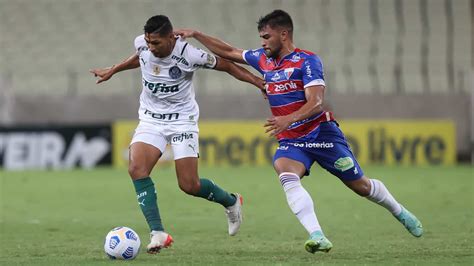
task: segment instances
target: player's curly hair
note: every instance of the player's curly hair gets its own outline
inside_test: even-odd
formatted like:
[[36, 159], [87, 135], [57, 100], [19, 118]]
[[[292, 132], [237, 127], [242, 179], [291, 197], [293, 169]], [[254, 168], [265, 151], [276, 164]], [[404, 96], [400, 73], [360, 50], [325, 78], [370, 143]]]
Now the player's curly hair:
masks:
[[258, 22], [257, 21], [258, 26], [258, 30], [260, 31], [266, 26], [270, 26], [270, 28], [275, 28], [280, 27], [285, 28], [292, 36], [293, 30], [293, 24], [291, 16], [286, 12], [282, 10], [278, 9], [262, 17], [261, 16]]
[[173, 32], [173, 28], [171, 22], [167, 16], [161, 15], [157, 15], [148, 19], [144, 27], [144, 32], [150, 34], [154, 33], [158, 33], [161, 36], [165, 36]]

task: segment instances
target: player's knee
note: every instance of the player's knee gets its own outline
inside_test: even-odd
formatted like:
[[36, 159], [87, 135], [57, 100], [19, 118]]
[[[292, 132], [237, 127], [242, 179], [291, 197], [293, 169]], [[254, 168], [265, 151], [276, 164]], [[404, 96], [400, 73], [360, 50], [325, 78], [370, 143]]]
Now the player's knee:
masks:
[[180, 189], [187, 194], [192, 195], [197, 195], [200, 190], [200, 184], [199, 180], [190, 182], [185, 182], [179, 183], [179, 185]]
[[362, 197], [366, 197], [369, 196], [370, 192], [370, 186], [367, 190], [367, 187], [358, 187], [352, 190], [357, 194]]
[[366, 183], [360, 184], [354, 188], [353, 187], [353, 191], [357, 194], [362, 197], [366, 197], [369, 196], [371, 188], [370, 186], [370, 182]]
[[129, 174], [132, 179], [137, 179], [143, 177], [149, 176], [150, 172], [146, 167], [134, 163], [130, 163], [128, 169]]
[[364, 177], [361, 178], [357, 180], [347, 183], [346, 184], [347, 186], [357, 194], [362, 197], [366, 197], [370, 195], [371, 187], [371, 185], [369, 179], [364, 176]]

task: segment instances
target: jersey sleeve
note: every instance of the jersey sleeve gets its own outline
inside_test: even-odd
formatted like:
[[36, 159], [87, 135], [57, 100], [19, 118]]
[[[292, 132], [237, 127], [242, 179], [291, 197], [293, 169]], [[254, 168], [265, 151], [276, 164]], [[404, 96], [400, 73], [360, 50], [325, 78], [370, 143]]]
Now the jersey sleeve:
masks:
[[259, 48], [261, 49], [248, 50], [244, 50], [242, 54], [243, 59], [251, 66], [261, 73], [261, 74], [265, 74], [264, 73], [261, 68], [259, 63], [262, 56], [264, 52], [263, 48]]
[[148, 47], [144, 38], [144, 34], [141, 35], [136, 37], [134, 41], [135, 50], [137, 55], [139, 56], [141, 53], [142, 52], [148, 50]]
[[212, 54], [200, 49], [193, 46], [188, 43], [186, 43], [184, 48], [182, 49], [185, 49], [186, 59], [189, 60], [190, 66], [192, 71], [193, 71], [199, 68], [212, 69], [216, 67], [217, 61], [216, 57]]
[[311, 86], [321, 85], [325, 86], [324, 76], [323, 65], [320, 59], [317, 55], [312, 55], [305, 59], [305, 60], [303, 64], [303, 80], [304, 88]]

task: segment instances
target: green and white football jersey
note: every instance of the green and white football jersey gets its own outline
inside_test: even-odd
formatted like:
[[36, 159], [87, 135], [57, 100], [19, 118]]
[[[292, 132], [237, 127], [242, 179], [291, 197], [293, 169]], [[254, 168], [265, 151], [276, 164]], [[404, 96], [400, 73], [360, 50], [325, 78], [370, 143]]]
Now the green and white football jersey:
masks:
[[215, 56], [193, 46], [179, 37], [177, 37], [175, 46], [171, 54], [165, 58], [159, 58], [154, 56], [148, 49], [143, 34], [135, 38], [135, 49], [139, 57], [142, 76], [142, 92], [140, 97], [139, 120], [154, 123], [168, 123], [181, 124], [196, 123], [199, 117], [199, 108], [195, 99], [195, 94], [192, 81], [194, 72], [200, 68], [214, 68], [216, 64], [216, 58]]

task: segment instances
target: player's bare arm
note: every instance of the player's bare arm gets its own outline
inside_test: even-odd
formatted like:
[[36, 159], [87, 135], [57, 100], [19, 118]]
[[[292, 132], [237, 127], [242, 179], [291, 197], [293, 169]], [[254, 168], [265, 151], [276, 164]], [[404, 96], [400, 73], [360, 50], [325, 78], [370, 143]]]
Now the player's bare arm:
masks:
[[305, 95], [307, 102], [297, 111], [285, 116], [278, 116], [269, 118], [263, 127], [266, 127], [266, 133], [271, 132], [270, 134], [274, 136], [284, 131], [293, 123], [303, 120], [323, 111], [323, 103], [325, 86], [321, 85], [314, 86], [310, 86], [305, 89]]
[[137, 54], [133, 54], [122, 62], [113, 66], [105, 68], [99, 68], [90, 70], [90, 73], [94, 74], [95, 77], [99, 77], [99, 79], [95, 82], [98, 84], [105, 81], [109, 80], [113, 75], [117, 73], [125, 70], [138, 68], [140, 66], [139, 61], [139, 57]]
[[263, 93], [265, 90], [264, 88], [265, 82], [263, 79], [256, 76], [250, 72], [246, 69], [238, 65], [227, 60], [222, 58], [216, 57], [217, 60], [216, 65], [214, 69], [221, 71], [224, 71], [228, 73], [237, 79], [254, 85], [260, 89]]
[[198, 31], [190, 29], [179, 29], [174, 31], [175, 34], [181, 36], [185, 38], [189, 37], [194, 38], [201, 43], [208, 49], [213, 53], [223, 58], [239, 63], [247, 64], [242, 55], [243, 51], [242, 49], [236, 48], [215, 37], [210, 36]]

